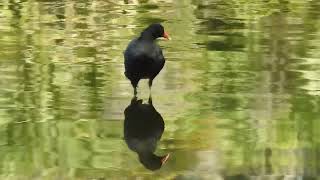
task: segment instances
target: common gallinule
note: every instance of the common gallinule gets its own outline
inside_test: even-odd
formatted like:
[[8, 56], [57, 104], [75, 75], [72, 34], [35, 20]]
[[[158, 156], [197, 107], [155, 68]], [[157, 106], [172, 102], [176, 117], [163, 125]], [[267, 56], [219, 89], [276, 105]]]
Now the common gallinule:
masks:
[[154, 154], [157, 146], [157, 143], [160, 139], [163, 133], [165, 124], [162, 117], [159, 112], [155, 109], [152, 103], [151, 96], [149, 99], [149, 103], [147, 104], [142, 103], [142, 100], [138, 100], [135, 96], [131, 101], [130, 105], [126, 108], [124, 112], [125, 116], [124, 125], [124, 138], [126, 143], [131, 150], [137, 153], [140, 161], [146, 168], [152, 170], [156, 170], [162, 167], [169, 157], [169, 154], [160, 156]]
[[137, 86], [140, 79], [149, 79], [149, 88], [151, 89], [153, 79], [156, 77], [163, 67], [165, 63], [165, 59], [163, 55], [160, 47], [154, 42], [157, 38], [162, 37], [169, 39], [168, 33], [164, 31], [163, 25], [159, 24], [152, 24], [146, 28], [141, 34], [138, 38], [132, 40], [127, 47], [124, 53], [125, 75], [131, 82], [134, 89], [134, 94], [137, 95]]

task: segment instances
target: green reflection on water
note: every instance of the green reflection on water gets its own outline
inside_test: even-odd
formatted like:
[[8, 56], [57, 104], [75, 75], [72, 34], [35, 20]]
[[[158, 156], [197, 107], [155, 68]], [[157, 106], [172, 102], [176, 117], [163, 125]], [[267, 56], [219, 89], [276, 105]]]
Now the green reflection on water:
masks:
[[[319, 178], [320, 135], [319, 131], [320, 93], [319, 77], [320, 73], [320, 44], [319, 1], [274, 1], [252, 2], [246, 1], [182, 0], [176, 1], [170, 0], [158, 2], [150, 1], [27, 1], [3, 0], [0, 4], [0, 152], [0, 179], [92, 179], [99, 178], [112, 179], [139, 178], [152, 179], [156, 177], [166, 179], [246, 179], [294, 177], [308, 179]], [[158, 41], [163, 48], [167, 61], [164, 69], [156, 79], [152, 91], [154, 108], [161, 114], [165, 122], [165, 129], [157, 148], [156, 154], [170, 153], [170, 160], [159, 170], [154, 172], [145, 169], [134, 152], [129, 150], [123, 138], [124, 109], [130, 104], [133, 89], [123, 75], [123, 51], [130, 39], [138, 35], [144, 27], [153, 22], [161, 22], [174, 40], [166, 42]], [[138, 95], [146, 100], [149, 93], [147, 83], [141, 81]]]

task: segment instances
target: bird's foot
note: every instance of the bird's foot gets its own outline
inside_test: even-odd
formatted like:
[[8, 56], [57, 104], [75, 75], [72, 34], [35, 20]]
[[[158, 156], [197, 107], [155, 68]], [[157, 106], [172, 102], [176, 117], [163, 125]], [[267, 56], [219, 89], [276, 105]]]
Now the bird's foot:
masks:
[[149, 104], [152, 105], [152, 98], [151, 93], [150, 93], [148, 101]]

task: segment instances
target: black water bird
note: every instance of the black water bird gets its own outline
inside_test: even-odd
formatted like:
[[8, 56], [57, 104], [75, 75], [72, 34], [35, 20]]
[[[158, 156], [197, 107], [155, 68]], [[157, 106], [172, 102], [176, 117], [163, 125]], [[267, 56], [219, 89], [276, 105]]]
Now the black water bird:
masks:
[[149, 87], [151, 90], [152, 83], [154, 78], [156, 77], [163, 67], [165, 63], [165, 59], [161, 49], [155, 42], [156, 39], [162, 37], [166, 39], [170, 39], [168, 33], [164, 31], [164, 27], [160, 24], [152, 24], [145, 29], [143, 31], [138, 38], [132, 40], [129, 44], [124, 52], [125, 76], [130, 80], [132, 85], [134, 89], [134, 94], [137, 95], [137, 86], [140, 79], [149, 79]]
[[124, 112], [125, 116], [124, 125], [124, 138], [126, 143], [130, 149], [138, 154], [139, 160], [147, 169], [154, 170], [160, 169], [164, 163], [168, 160], [169, 154], [159, 156], [154, 153], [156, 149], [158, 140], [159, 141], [163, 133], [165, 124], [162, 117], [159, 112], [155, 109], [152, 103], [152, 99], [150, 97], [148, 104], [142, 103], [142, 100], [138, 100], [135, 96], [131, 101], [130, 105], [126, 108]]

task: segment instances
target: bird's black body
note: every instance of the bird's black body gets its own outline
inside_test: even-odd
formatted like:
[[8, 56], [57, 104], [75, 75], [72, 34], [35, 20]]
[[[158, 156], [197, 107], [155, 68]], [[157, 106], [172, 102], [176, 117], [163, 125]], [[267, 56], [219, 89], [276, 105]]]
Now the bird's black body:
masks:
[[152, 24], [141, 33], [140, 37], [137, 38], [131, 41], [127, 47], [124, 53], [125, 75], [131, 82], [136, 94], [136, 90], [138, 83], [140, 79], [149, 79], [149, 86], [151, 89], [153, 79], [156, 77], [163, 67], [165, 63], [165, 60], [161, 48], [153, 41], [159, 37], [163, 37], [164, 31], [163, 27], [159, 24]]
[[135, 98], [133, 98], [130, 105], [126, 108], [124, 112], [125, 116], [124, 125], [124, 138], [127, 144], [130, 149], [138, 154], [140, 162], [147, 168], [151, 170], [159, 169], [162, 165], [164, 159], [169, 156], [158, 156], [154, 154], [156, 149], [157, 143], [160, 139], [163, 133], [164, 129], [164, 122], [162, 117], [156, 110], [152, 104], [151, 98], [148, 104], [143, 104], [142, 100], [138, 100]]

